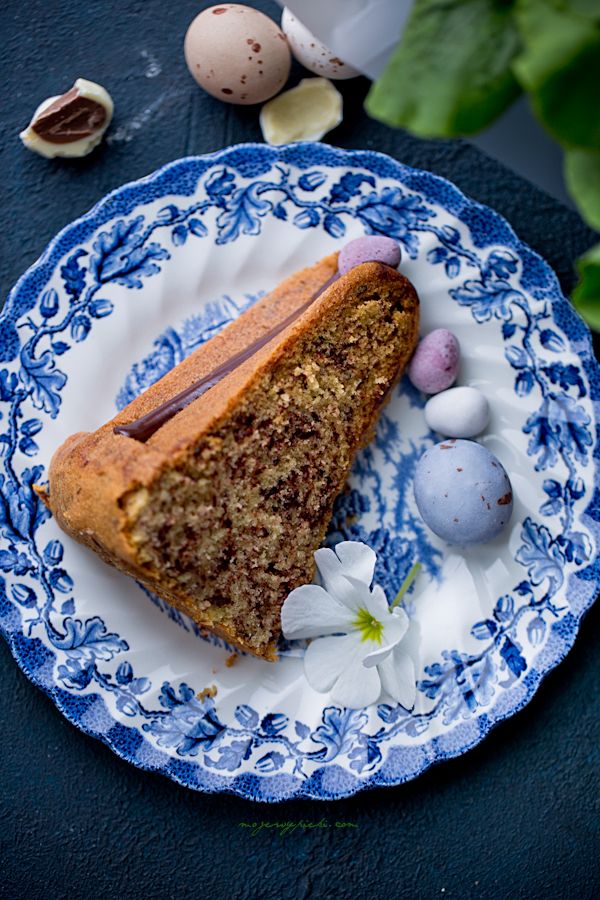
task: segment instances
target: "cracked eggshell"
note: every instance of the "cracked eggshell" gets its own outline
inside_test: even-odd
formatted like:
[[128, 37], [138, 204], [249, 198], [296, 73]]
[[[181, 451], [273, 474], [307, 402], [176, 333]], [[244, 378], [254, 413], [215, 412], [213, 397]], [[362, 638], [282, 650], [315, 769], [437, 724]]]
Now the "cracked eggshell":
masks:
[[294, 57], [306, 68], [317, 75], [336, 80], [343, 80], [356, 77], [361, 73], [338, 58], [335, 53], [310, 32], [308, 28], [299, 21], [288, 8], [284, 8], [281, 21], [282, 30], [286, 36]]
[[214, 97], [228, 103], [246, 105], [261, 103], [276, 95], [286, 83], [291, 65], [291, 55], [285, 36], [274, 21], [257, 10], [241, 4], [221, 4], [204, 10], [193, 20], [187, 31], [184, 44], [184, 54], [189, 71], [200, 86]]
[[297, 87], [284, 92], [263, 106], [259, 119], [264, 139], [270, 144], [277, 145], [305, 140], [317, 141], [342, 122], [342, 96], [329, 80], [322, 78], [303, 79]]

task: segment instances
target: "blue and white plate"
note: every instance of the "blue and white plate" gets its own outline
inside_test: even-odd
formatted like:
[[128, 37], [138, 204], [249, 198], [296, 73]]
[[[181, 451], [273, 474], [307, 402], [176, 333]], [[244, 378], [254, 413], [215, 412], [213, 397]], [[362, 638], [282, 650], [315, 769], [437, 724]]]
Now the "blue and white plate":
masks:
[[[242, 145], [205, 157], [184, 159], [113, 193], [59, 234], [14, 289], [0, 320], [1, 475], [0, 624], [20, 667], [70, 721], [140, 768], [158, 771], [191, 788], [271, 801], [297, 796], [328, 799], [412, 779], [435, 761], [459, 755], [480, 741], [494, 724], [520, 710], [573, 644], [581, 615], [594, 599], [600, 578], [597, 556], [599, 507], [596, 476], [599, 375], [587, 329], [562, 296], [555, 276], [496, 213], [469, 200], [447, 181], [372, 152], [346, 152], [316, 143], [287, 146]], [[410, 483], [417, 459], [435, 440], [423, 421], [423, 397], [403, 383], [381, 417], [375, 441], [356, 460], [348, 491], [338, 503], [328, 540], [363, 539], [379, 553], [376, 578], [392, 599], [414, 559], [424, 568], [406, 604], [411, 620], [409, 643], [417, 671], [417, 702], [411, 713], [388, 701], [359, 711], [341, 709], [306, 685], [300, 647], [288, 645], [278, 665], [243, 656], [228, 667], [229, 649], [220, 641], [202, 638], [188, 621], [64, 535], [37, 500], [31, 486], [44, 480], [51, 454], [70, 433], [94, 429], [287, 275], [364, 233], [390, 235], [403, 245], [403, 270], [421, 294], [423, 332], [442, 325], [457, 333], [464, 351], [459, 383], [478, 386], [489, 398], [494, 416], [482, 442], [500, 458], [511, 477], [517, 500], [510, 528], [494, 543], [462, 552], [433, 537], [416, 514]]]

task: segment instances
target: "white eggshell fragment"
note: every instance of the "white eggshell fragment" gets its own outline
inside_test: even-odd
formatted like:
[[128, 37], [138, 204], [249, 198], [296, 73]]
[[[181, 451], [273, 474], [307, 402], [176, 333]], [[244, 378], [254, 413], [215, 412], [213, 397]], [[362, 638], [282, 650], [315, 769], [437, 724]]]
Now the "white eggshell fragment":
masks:
[[302, 24], [288, 8], [284, 8], [281, 21], [281, 28], [286, 36], [294, 57], [306, 68], [315, 74], [335, 80], [342, 80], [357, 77], [361, 73], [345, 63]]
[[430, 429], [446, 437], [457, 438], [469, 438], [474, 437], [482, 433], [488, 425], [490, 413], [488, 400], [478, 389], [467, 386], [459, 386], [440, 392], [429, 399], [424, 408], [425, 419]]
[[328, 80], [323, 78], [312, 78], [302, 80], [297, 87], [284, 92], [263, 106], [259, 119], [264, 139], [270, 144], [278, 145], [303, 140], [319, 140], [342, 121], [342, 96]]
[[184, 44], [185, 59], [191, 74], [201, 87], [211, 95], [225, 102], [246, 105], [264, 102], [278, 93], [287, 81], [291, 64], [291, 55], [285, 36], [275, 22], [261, 12], [245, 5], [225, 3], [203, 10], [192, 22], [187, 31]]

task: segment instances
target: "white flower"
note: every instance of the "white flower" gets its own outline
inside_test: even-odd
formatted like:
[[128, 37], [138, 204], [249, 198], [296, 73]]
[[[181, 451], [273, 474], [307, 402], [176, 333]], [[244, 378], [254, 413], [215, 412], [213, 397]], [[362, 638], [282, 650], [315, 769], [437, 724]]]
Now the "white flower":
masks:
[[340, 542], [334, 550], [322, 548], [316, 551], [315, 558], [324, 587], [314, 584], [300, 586], [289, 594], [282, 608], [282, 630], [287, 639], [312, 638], [304, 657], [304, 671], [309, 684], [318, 692], [329, 692], [333, 701], [349, 708], [361, 708], [376, 702], [383, 690], [406, 708], [413, 708], [416, 692], [414, 665], [409, 654], [399, 646], [410, 624], [406, 614], [399, 606], [389, 607], [383, 588], [377, 585], [371, 589], [376, 560], [376, 553], [362, 542]]

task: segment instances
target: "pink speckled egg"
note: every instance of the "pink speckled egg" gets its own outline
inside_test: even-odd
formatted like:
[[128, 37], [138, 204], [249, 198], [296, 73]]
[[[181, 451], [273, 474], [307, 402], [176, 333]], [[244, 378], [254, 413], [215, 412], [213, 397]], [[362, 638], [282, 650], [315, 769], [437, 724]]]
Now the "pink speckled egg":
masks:
[[435, 394], [445, 390], [451, 386], [457, 378], [460, 360], [460, 344], [455, 335], [449, 330], [440, 328], [429, 333], [420, 341], [408, 367], [408, 375], [411, 381], [416, 388], [428, 394]]
[[277, 94], [287, 82], [291, 64], [291, 55], [286, 38], [275, 22], [257, 10], [241, 4], [221, 4], [204, 10], [193, 20], [187, 31], [184, 44], [185, 59], [191, 74], [201, 87], [213, 96], [225, 102], [246, 105], [264, 102]]
[[386, 264], [393, 268], [397, 268], [401, 259], [401, 252], [398, 243], [392, 239], [384, 236], [363, 236], [348, 242], [340, 251], [338, 259], [338, 267], [340, 274], [344, 274], [354, 267], [368, 261], [378, 261]]

